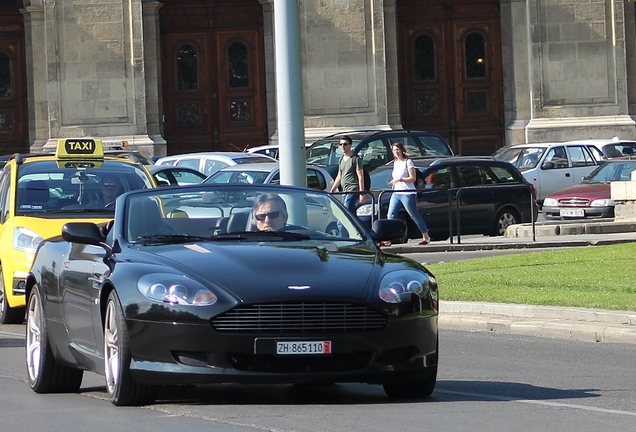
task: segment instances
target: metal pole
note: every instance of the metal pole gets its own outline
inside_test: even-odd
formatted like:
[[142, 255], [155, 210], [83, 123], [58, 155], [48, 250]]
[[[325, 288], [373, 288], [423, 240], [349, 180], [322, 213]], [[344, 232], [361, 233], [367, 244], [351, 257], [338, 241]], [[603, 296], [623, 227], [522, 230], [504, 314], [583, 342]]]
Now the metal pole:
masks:
[[274, 29], [278, 134], [279, 144], [280, 178], [280, 184], [306, 187], [307, 176], [304, 137], [304, 112], [301, 64], [300, 31], [298, 5], [297, 0], [274, 0]]

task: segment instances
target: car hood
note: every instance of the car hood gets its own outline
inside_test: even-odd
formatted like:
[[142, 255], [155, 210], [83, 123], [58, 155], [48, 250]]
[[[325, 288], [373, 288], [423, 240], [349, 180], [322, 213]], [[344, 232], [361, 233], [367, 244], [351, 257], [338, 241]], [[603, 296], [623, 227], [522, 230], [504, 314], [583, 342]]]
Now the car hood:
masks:
[[556, 191], [548, 197], [558, 200], [572, 198], [601, 199], [609, 199], [611, 194], [610, 189], [610, 183], [583, 183], [575, 185]]
[[345, 247], [338, 247], [335, 243], [324, 244], [320, 242], [284, 243], [205, 243], [144, 247], [155, 256], [151, 260], [162, 266], [170, 267], [189, 275], [203, 283], [210, 281], [235, 295], [240, 301], [251, 302], [318, 298], [323, 299], [348, 297], [352, 300], [359, 300], [366, 296], [370, 279], [379, 273], [384, 262], [383, 255], [370, 245], [347, 243]]

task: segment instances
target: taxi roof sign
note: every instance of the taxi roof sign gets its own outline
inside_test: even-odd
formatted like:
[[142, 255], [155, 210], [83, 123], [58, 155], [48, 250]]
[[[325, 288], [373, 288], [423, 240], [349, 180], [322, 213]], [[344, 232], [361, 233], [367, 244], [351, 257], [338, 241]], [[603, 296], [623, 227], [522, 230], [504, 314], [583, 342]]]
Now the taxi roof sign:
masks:
[[59, 139], [57, 144], [56, 155], [57, 159], [103, 159], [104, 156], [102, 140], [98, 139], [82, 138], [70, 138], [66, 139]]

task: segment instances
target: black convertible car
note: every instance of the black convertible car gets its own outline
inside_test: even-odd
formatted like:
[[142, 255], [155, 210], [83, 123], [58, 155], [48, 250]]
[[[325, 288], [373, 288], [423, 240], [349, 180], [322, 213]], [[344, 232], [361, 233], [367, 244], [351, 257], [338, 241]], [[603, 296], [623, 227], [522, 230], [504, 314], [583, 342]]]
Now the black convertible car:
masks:
[[[60, 236], [46, 240], [39, 246], [27, 283], [26, 362], [30, 387], [37, 393], [78, 392], [85, 370], [104, 374], [109, 398], [114, 405], [135, 405], [151, 403], [162, 386], [222, 383], [317, 383], [358, 382], [382, 384], [389, 398], [428, 397], [435, 388], [438, 363], [438, 294], [436, 278], [416, 261], [381, 252], [376, 243], [402, 236], [406, 227], [400, 220], [377, 220], [369, 232], [330, 195], [315, 190], [277, 186], [231, 185], [194, 185], [127, 192], [117, 200], [114, 221], [98, 225], [86, 222], [66, 223]], [[345, 230], [333, 229], [334, 222]]]

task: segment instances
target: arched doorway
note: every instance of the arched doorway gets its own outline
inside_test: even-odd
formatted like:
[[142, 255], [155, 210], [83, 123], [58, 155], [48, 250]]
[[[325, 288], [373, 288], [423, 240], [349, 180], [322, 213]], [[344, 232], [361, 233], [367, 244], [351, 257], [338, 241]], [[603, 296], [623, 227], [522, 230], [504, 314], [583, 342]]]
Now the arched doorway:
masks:
[[162, 57], [164, 124], [164, 136], [168, 144], [168, 154], [198, 151], [242, 150], [248, 146], [260, 145], [268, 142], [263, 37], [263, 12], [258, 0], [164, 0], [160, 13]]
[[448, 140], [456, 153], [467, 155], [489, 155], [504, 144], [503, 85], [501, 56], [499, 0], [397, 0], [400, 104], [403, 127], [430, 130], [441, 134]]
[[28, 131], [28, 110], [24, 39], [24, 31], [23, 18], [19, 10], [22, 5], [22, 1], [12, 0], [0, 0], [0, 154], [9, 154], [17, 152], [29, 152]]

